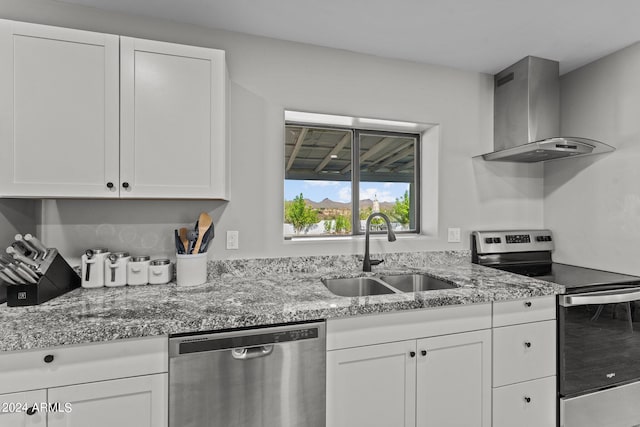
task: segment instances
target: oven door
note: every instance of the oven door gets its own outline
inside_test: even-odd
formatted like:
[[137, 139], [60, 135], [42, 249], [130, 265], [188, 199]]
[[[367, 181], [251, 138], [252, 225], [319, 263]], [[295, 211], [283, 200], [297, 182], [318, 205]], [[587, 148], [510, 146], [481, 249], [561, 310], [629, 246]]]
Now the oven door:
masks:
[[571, 397], [634, 381], [640, 379], [640, 302], [640, 287], [610, 290], [559, 296], [558, 319], [559, 385], [560, 397]]

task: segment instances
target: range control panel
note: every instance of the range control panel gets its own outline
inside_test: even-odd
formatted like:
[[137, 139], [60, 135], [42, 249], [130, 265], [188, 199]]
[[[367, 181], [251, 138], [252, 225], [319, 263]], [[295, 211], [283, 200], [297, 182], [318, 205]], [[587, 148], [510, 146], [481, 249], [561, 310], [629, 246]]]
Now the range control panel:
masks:
[[506, 230], [504, 231], [475, 231], [471, 233], [472, 245], [472, 251], [479, 253], [500, 253], [517, 252], [540, 251], [552, 251], [554, 248], [552, 234], [550, 230]]

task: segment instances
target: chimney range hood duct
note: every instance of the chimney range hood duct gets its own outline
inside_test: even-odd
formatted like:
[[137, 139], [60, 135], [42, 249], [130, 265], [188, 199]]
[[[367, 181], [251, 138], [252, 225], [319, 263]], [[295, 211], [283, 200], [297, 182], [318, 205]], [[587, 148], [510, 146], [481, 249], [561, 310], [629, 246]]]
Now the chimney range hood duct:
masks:
[[494, 152], [481, 156], [488, 161], [501, 161], [530, 163], [589, 154], [597, 154], [615, 150], [611, 146], [592, 139], [560, 136], [560, 93], [559, 62], [528, 56], [494, 76], [495, 83], [494, 102]]

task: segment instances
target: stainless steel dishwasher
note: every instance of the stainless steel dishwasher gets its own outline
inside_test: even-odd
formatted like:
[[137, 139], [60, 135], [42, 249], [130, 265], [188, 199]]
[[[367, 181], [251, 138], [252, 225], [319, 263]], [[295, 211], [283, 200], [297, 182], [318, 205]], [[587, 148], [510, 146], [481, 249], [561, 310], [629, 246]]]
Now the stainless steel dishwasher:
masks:
[[169, 391], [169, 427], [325, 427], [325, 407], [326, 341], [324, 321], [274, 327], [170, 338]]

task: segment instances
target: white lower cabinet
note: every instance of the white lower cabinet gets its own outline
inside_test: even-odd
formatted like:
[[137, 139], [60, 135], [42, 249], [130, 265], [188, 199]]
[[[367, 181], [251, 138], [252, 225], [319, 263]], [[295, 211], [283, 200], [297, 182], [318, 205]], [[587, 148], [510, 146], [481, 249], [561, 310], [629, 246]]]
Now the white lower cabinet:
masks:
[[38, 406], [42, 403], [46, 403], [47, 398], [47, 394], [46, 390], [36, 390], [32, 391], [6, 394], [0, 394], [0, 426], [5, 427], [46, 427], [47, 423], [46, 413], [38, 410], [34, 410], [34, 406]]
[[56, 347], [42, 350], [34, 350], [0, 353], [0, 394], [0, 427], [49, 426], [54, 427], [166, 427], [168, 423], [168, 337], [149, 338], [117, 340], [113, 342]]
[[327, 388], [328, 394], [327, 409], [328, 413], [327, 426], [335, 427], [344, 426], [352, 427], [356, 426], [385, 427], [391, 426], [408, 427], [415, 425], [416, 381], [416, 365], [415, 361], [416, 341], [411, 340], [385, 344], [366, 346], [328, 352], [327, 357]]
[[497, 388], [493, 392], [494, 411], [493, 418], [493, 427], [552, 427], [556, 425], [556, 376], [539, 379]]
[[450, 335], [418, 340], [416, 426], [421, 427], [489, 427], [491, 423], [491, 330], [484, 330]]
[[48, 427], [90, 426], [95, 427], [167, 427], [167, 405], [168, 399], [167, 380], [167, 374], [152, 375], [54, 388], [48, 390], [48, 400], [50, 404], [54, 404], [59, 410], [48, 414]]
[[[489, 427], [491, 423], [491, 331], [487, 329], [432, 337], [421, 337], [399, 341], [333, 350], [330, 344], [327, 355], [327, 427]], [[433, 322], [456, 322], [455, 330], [472, 330], [472, 324], [483, 325], [483, 321], [476, 323], [477, 317], [469, 323], [455, 319], [457, 311], [454, 307], [424, 314]], [[355, 333], [349, 326], [349, 322], [356, 327], [363, 327], [363, 319], [345, 319], [327, 323], [329, 334], [335, 331], [337, 336]], [[386, 323], [386, 331], [377, 337], [386, 337], [394, 335], [392, 328], [398, 327], [397, 336], [408, 336], [407, 328], [403, 328], [401, 316], [396, 313], [387, 317], [392, 321]], [[420, 328], [414, 314], [407, 313], [406, 318], [411, 321], [413, 333], [419, 333]], [[371, 317], [370, 326], [376, 325], [385, 315]], [[376, 335], [365, 332], [361, 335], [371, 342], [376, 340]], [[329, 341], [338, 343], [342, 340], [329, 337]], [[429, 322], [425, 322], [424, 332], [430, 329]], [[485, 321], [490, 322], [489, 310]], [[365, 331], [372, 328], [364, 326]]]
[[555, 427], [557, 422], [556, 385], [556, 331], [555, 308], [555, 297], [551, 296], [497, 303], [494, 304], [493, 355], [493, 427]]

